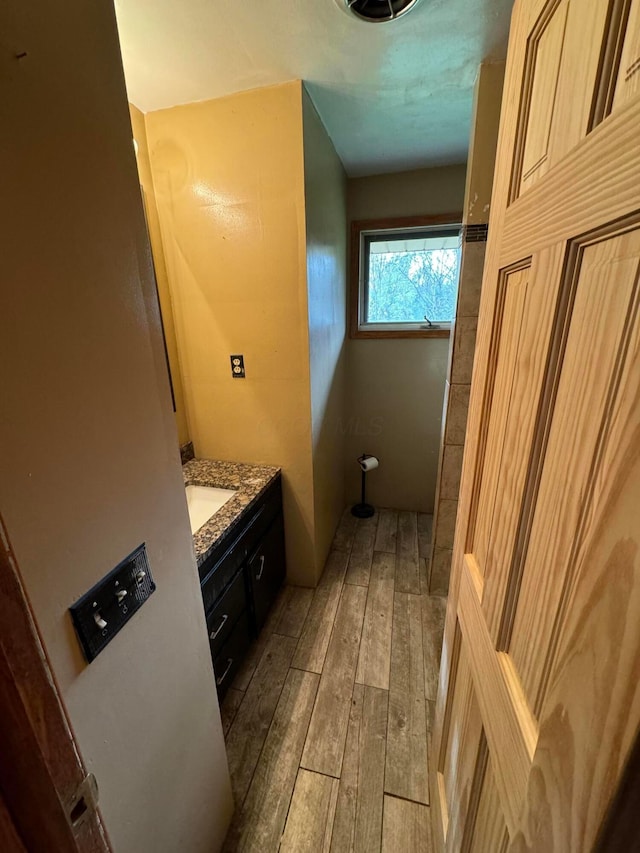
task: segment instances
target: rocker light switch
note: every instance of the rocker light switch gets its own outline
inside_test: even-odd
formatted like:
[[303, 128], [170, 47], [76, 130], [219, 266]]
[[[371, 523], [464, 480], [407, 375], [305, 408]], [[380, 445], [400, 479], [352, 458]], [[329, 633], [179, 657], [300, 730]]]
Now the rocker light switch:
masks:
[[145, 546], [143, 543], [74, 604], [70, 608], [73, 623], [86, 659], [90, 663], [98, 655], [149, 597], [156, 588], [150, 573]]
[[232, 378], [245, 378], [245, 374], [244, 359], [243, 355], [238, 354], [236, 355], [231, 355], [230, 357], [232, 373]]

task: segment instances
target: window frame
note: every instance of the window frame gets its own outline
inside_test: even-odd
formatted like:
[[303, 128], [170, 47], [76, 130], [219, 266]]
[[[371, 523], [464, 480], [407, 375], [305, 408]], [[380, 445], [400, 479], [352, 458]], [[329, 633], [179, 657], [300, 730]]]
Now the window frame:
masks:
[[452, 323], [434, 328], [402, 328], [400, 323], [393, 329], [391, 323], [380, 324], [380, 328], [361, 328], [365, 277], [362, 268], [364, 237], [376, 232], [383, 234], [394, 231], [409, 231], [413, 229], [445, 227], [462, 229], [462, 212], [456, 212], [436, 215], [372, 220], [356, 220], [351, 222], [350, 257], [350, 287], [349, 334], [352, 339], [409, 338], [449, 338]]

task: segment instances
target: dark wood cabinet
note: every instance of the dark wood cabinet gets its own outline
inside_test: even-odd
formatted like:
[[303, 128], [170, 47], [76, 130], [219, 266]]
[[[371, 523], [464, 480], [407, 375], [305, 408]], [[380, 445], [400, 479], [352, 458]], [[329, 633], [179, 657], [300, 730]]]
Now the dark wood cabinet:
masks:
[[281, 483], [279, 475], [259, 499], [226, 534], [200, 568], [201, 588], [218, 695], [222, 698], [237, 672], [252, 641], [260, 631], [286, 574]]
[[244, 572], [240, 569], [206, 617], [207, 628], [212, 656], [215, 658], [226, 640], [231, 633], [238, 618], [246, 608], [246, 583]]
[[282, 513], [273, 520], [269, 529], [264, 535], [259, 546], [249, 560], [247, 568], [253, 606], [255, 625], [258, 632], [265, 622], [271, 604], [275, 598], [284, 578], [284, 530]]
[[240, 615], [227, 638], [216, 655], [212, 656], [215, 680], [219, 698], [223, 697], [238, 671], [251, 642], [251, 636], [248, 611], [246, 608]]

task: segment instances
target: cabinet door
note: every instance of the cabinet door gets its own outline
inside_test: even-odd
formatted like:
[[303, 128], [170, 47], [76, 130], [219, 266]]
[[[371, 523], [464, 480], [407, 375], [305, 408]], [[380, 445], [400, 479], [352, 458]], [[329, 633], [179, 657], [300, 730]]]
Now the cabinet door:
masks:
[[258, 548], [249, 561], [248, 566], [256, 626], [256, 630], [259, 632], [265, 620], [270, 607], [285, 577], [285, 560], [283, 518], [281, 513], [265, 534]]

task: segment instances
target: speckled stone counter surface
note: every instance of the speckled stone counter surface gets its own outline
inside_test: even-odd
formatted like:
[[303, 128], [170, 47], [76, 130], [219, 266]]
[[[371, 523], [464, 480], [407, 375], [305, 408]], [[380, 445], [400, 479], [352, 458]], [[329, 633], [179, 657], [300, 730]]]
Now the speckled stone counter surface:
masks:
[[248, 509], [279, 473], [281, 469], [277, 467], [204, 459], [193, 459], [182, 465], [185, 486], [190, 485], [210, 486], [238, 490], [236, 494], [209, 519], [193, 536], [198, 567], [203, 563], [223, 536], [235, 527]]

